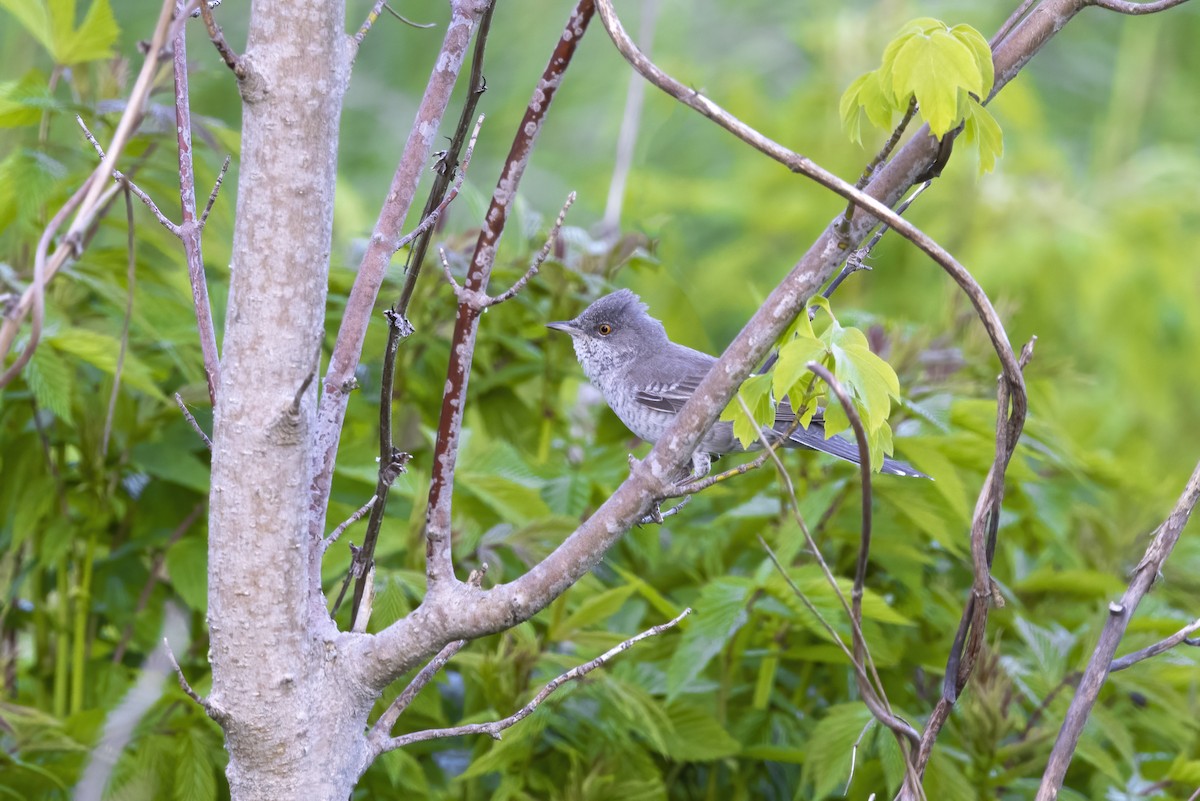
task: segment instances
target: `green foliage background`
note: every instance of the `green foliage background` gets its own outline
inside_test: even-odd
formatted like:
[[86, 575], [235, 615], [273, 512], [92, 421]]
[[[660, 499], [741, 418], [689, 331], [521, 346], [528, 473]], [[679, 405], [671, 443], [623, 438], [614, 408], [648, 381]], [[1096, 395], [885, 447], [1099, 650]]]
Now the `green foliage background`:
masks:
[[[931, 799], [1030, 798], [1068, 699], [1112, 599], [1200, 453], [1200, 285], [1196, 256], [1200, 245], [1200, 9], [1193, 4], [1136, 20], [1090, 9], [1070, 24], [990, 107], [1006, 135], [997, 171], [981, 178], [967, 147], [908, 215], [971, 268], [998, 304], [1014, 343], [1037, 335], [1027, 436], [1011, 471], [995, 572], [1008, 604], [990, 617], [990, 650], [942, 736], [925, 786]], [[858, 798], [894, 791], [901, 772], [895, 742], [870, 728], [847, 791], [851, 748], [868, 719], [844, 659], [766, 560], [759, 535], [778, 552], [797, 583], [844, 634], [847, 627], [784, 509], [779, 480], [765, 469], [707, 492], [663, 527], [632, 530], [598, 569], [532, 622], [469, 646], [400, 722], [408, 730], [507, 715], [554, 675], [692, 604], [697, 612], [679, 631], [646, 643], [557, 697], [499, 742], [470, 739], [427, 743], [385, 756], [366, 776], [355, 797], [631, 799]], [[167, 603], [189, 610], [193, 645], [179, 656], [196, 689], [206, 690], [204, 616], [206, 453], [168, 398], [179, 390], [207, 428], [210, 424], [181, 249], [139, 206], [133, 314], [109, 447], [102, 442], [126, 300], [124, 213], [118, 202], [82, 259], [51, 285], [46, 338], [24, 378], [0, 394], [0, 631], [6, 688], [0, 711], [0, 796], [66, 799], [103, 724], [158, 641]], [[588, 235], [603, 211], [628, 73], [595, 21], [549, 119], [502, 250], [497, 286], [516, 278], [569, 189], [579, 191], [566, 251], [523, 295], [483, 319], [455, 502], [455, 550], [462, 569], [488, 561], [491, 579], [507, 581], [551, 549], [625, 477], [627, 452], [645, 452], [585, 389], [568, 342], [544, 330], [611, 286], [633, 287], [680, 342], [717, 353], [843, 203], [742, 146], [691, 112], [649, 89], [617, 247]], [[890, 235], [834, 298], [840, 319], [859, 326], [899, 374], [906, 406], [892, 417], [898, 451], [937, 481], [878, 480], [866, 634], [894, 707], [916, 722], [931, 709], [970, 577], [965, 526], [991, 455], [996, 363], [972, 313], [945, 276], [912, 247]], [[853, 179], [884, 137], [852, 146], [839, 123], [838, 98], [908, 19], [927, 15], [993, 32], [1011, 4], [907, 1], [806, 4], [666, 1], [653, 51], [664, 67], [776, 139]], [[0, 3], [0, 282], [25, 282], [41, 226], [95, 163], [71, 116], [109, 134], [157, 10], [148, 0], [83, 5], [52, 4], [85, 35], [50, 41], [67, 71], [16, 21], [14, 0]], [[1062, 798], [1187, 798], [1200, 783], [1196, 654], [1182, 649], [1113, 676], [1081, 744]], [[361, 52], [345, 110], [331, 285], [329, 342], [441, 35], [382, 18]], [[422, 595], [420, 524], [453, 313], [451, 293], [432, 270], [418, 284], [394, 402], [413, 463], [393, 491], [380, 550], [375, 629], [404, 614]], [[568, 13], [568, 4], [506, 0], [497, 12], [489, 47], [485, 129], [467, 185], [439, 238], [452, 252], [466, 249], [531, 88]], [[170, 683], [117, 764], [110, 798], [226, 798], [220, 732]], [[238, 106], [233, 82], [197, 29], [190, 46], [200, 185], [212, 181], [227, 151], [235, 165], [206, 234], [205, 251], [218, 326], [223, 318], [236, 183]], [[838, 575], [851, 576], [858, 540], [857, 479], [850, 467], [804, 453], [787, 455], [804, 514]], [[343, 520], [372, 493], [383, 318], [373, 324], [341, 448], [330, 521]], [[1148, 644], [1200, 615], [1200, 543], [1190, 530], [1130, 628], [1128, 649]], [[139, 183], [171, 211], [176, 193], [171, 108], [157, 105], [128, 153]], [[218, 13], [235, 45], [244, 41], [245, 6], [227, 2]], [[418, 21], [445, 22], [444, 4], [420, 1], [401, 10]], [[335, 591], [349, 561], [340, 549], [326, 563], [327, 586]], [[638, 4], [623, 4], [627, 27], [636, 28]], [[348, 23], [356, 27], [368, 4], [353, 2]], [[399, 264], [379, 307], [399, 290]]]

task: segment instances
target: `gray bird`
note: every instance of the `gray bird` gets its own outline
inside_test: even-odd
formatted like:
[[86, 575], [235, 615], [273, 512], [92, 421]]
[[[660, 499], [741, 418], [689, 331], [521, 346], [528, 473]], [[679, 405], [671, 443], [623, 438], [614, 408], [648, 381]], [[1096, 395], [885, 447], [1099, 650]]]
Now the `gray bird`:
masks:
[[[569, 334], [584, 372], [622, 422], [638, 437], [653, 444], [657, 441], [715, 363], [715, 357], [671, 342], [662, 323], [648, 315], [646, 306], [631, 290], [623, 289], [598, 299], [573, 320], [548, 323], [547, 327]], [[784, 443], [785, 447], [814, 449], [856, 464], [860, 463], [857, 445], [837, 435], [826, 440], [820, 411], [806, 428], [798, 428]], [[745, 450], [735, 438], [731, 422], [717, 422], [701, 440], [693, 457], [692, 474], [694, 478], [708, 474], [713, 456]], [[765, 433], [777, 436], [791, 426], [796, 417], [786, 400], [777, 404], [775, 424]], [[883, 474], [928, 478], [906, 463], [888, 458], [884, 460]]]

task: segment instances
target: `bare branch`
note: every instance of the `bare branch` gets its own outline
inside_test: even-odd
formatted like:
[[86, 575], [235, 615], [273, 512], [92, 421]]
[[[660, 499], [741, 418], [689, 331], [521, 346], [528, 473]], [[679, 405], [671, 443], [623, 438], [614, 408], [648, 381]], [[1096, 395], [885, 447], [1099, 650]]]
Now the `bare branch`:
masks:
[[351, 525], [359, 520], [370, 511], [377, 501], [378, 495], [373, 495], [365, 504], [358, 509], [346, 520], [335, 528], [322, 542], [322, 551], [327, 550], [331, 545], [335, 543], [344, 531]]
[[451, 16], [438, 57], [439, 68], [432, 71], [402, 154], [346, 304], [341, 325], [323, 382], [323, 393], [317, 417], [313, 461], [309, 468], [312, 479], [310, 510], [312, 539], [319, 540], [323, 530], [323, 518], [353, 376], [379, 292], [400, 238], [404, 221], [410, 209], [437, 131], [450, 100], [473, 33], [482, 12], [478, 0], [451, 0]]
[[[182, 243], [188, 268], [189, 278], [210, 403], [215, 406], [217, 390], [220, 380], [219, 354], [204, 268], [201, 244], [203, 221], [197, 218], [196, 186], [193, 156], [186, 37], [186, 28], [181, 26], [173, 41], [173, 70], [179, 181], [181, 206], [181, 220], [177, 233]], [[201, 11], [208, 25], [212, 19], [212, 12], [207, 3], [201, 0]], [[211, 207], [221, 182], [219, 177], [208, 201]]]
[[1069, 707], [1053, 748], [1036, 797], [1037, 801], [1053, 801], [1057, 796], [1084, 727], [1106, 679], [1118, 645], [1140, 601], [1150, 589], [1175, 545], [1196, 504], [1200, 499], [1200, 463], [1198, 463], [1171, 513], [1157, 529], [1142, 559], [1134, 569], [1130, 583], [1120, 601], [1111, 604], [1100, 637]]
[[208, 450], [212, 451], [212, 444], [211, 440], [203, 430], [198, 423], [187, 407], [179, 393], [175, 393], [174, 397], [177, 405], [190, 425], [204, 443]]
[[366, 18], [353, 38], [356, 51], [360, 47], [363, 41], [384, 10], [403, 23], [411, 27], [419, 29], [427, 29], [435, 27], [435, 23], [417, 23], [396, 12], [385, 0], [376, 0], [376, 1]]
[[551, 230], [543, 247], [533, 260], [528, 269], [509, 289], [498, 295], [489, 298], [488, 306], [496, 305], [508, 301], [519, 293], [533, 276], [537, 275], [539, 269], [549, 255], [559, 234], [567, 213], [576, 198], [576, 194], [573, 190], [568, 196]]
[[[30, 334], [23, 350], [0, 376], [0, 388], [6, 386], [30, 360], [39, 342], [44, 311], [44, 287], [70, 258], [78, 258], [83, 234], [116, 191], [116, 187], [106, 188], [101, 176], [109, 175], [141, 118], [143, 109], [151, 90], [161, 51], [170, 27], [175, 0], [163, 0], [150, 48], [135, 83], [106, 155], [80, 187], [55, 215], [45, 229], [35, 252], [33, 279], [16, 306], [0, 325], [0, 359], [6, 358], [11, 351], [19, 327], [27, 315], [31, 317]], [[68, 216], [72, 213], [76, 215], [52, 256], [48, 258], [49, 245]]]
[[568, 682], [580, 679], [641, 641], [660, 634], [676, 625], [693, 610], [687, 608], [671, 621], [655, 626], [622, 642], [603, 654], [560, 675], [548, 683], [528, 704], [504, 719], [487, 723], [469, 724], [449, 728], [425, 730], [374, 742], [374, 754], [378, 754], [415, 743], [436, 739], [474, 734], [486, 734], [497, 740], [501, 738], [501, 732], [527, 717], [558, 688]]
[[1108, 10], [1128, 15], [1142, 15], [1155, 13], [1169, 9], [1182, 4], [1189, 0], [1159, 0], [1141, 3], [1122, 0], [1089, 0], [1089, 4]]
[[[177, 237], [181, 236], [179, 226], [165, 216], [146, 192], [145, 192], [124, 174], [120, 170], [112, 169], [112, 176], [115, 181], [128, 187], [130, 191], [142, 201], [164, 228]], [[106, 157], [102, 147], [81, 117], [76, 115], [77, 123], [83, 131], [86, 138], [96, 151], [102, 161]]]
[[228, 169], [231, 162], [231, 158], [228, 154], [224, 160], [222, 167], [215, 182], [204, 210], [200, 217], [199, 224], [202, 229], [205, 226], [209, 215], [213, 207]]
[[231, 70], [239, 81], [244, 80], [248, 74], [244, 61], [232, 48], [225, 39], [220, 26], [216, 23], [212, 8], [209, 3], [202, 0], [199, 11], [211, 41], [227, 67]]
[[414, 230], [399, 240], [394, 250], [398, 251], [432, 228], [451, 202], [457, 197], [466, 175], [481, 126], [484, 120], [484, 115], [480, 115], [473, 130], [454, 183], [437, 206], [430, 212]]
[[198, 694], [190, 685], [185, 676], [166, 638], [163, 641], [169, 661], [177, 676], [180, 686], [185, 693], [202, 708], [209, 712], [209, 707], [205, 699]]
[[[452, 490], [468, 380], [473, 360], [479, 318], [485, 306], [464, 300], [460, 295], [433, 460], [434, 470], [431, 480], [426, 517], [426, 575], [430, 593], [437, 592], [438, 583], [455, 584], [450, 535]], [[522, 177], [545, 119], [594, 11], [593, 0], [581, 0], [570, 17], [532, 96], [518, 128], [484, 219], [465, 282], [464, 293], [486, 294], [498, 243], [504, 229]]]
[[1114, 660], [1109, 667], [1109, 673], [1120, 671], [1128, 668], [1139, 662], [1161, 654], [1181, 644], [1192, 646], [1200, 646], [1200, 639], [1190, 637], [1192, 633], [1200, 630], [1200, 617], [1172, 635], [1152, 645]]
[[387, 740], [395, 723], [419, 693], [436, 675], [466, 644], [466, 639], [454, 641], [448, 644], [428, 663], [424, 666], [397, 697], [393, 701], [372, 727], [366, 739], [373, 747], [378, 748], [381, 742]]

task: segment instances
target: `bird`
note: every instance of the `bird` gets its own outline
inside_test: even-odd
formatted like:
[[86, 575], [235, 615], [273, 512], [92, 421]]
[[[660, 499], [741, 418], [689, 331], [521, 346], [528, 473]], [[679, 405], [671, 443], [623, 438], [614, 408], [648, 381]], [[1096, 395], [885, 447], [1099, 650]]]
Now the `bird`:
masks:
[[[615, 414], [636, 437], [655, 444], [716, 362], [716, 357], [671, 341], [662, 323], [649, 315], [647, 306], [630, 289], [622, 289], [597, 299], [573, 320], [547, 323], [548, 328], [570, 335], [579, 364]], [[826, 438], [820, 409], [806, 427], [798, 427], [781, 445], [790, 448], [805, 448], [826, 453], [852, 463], [860, 464], [858, 445], [838, 435]], [[732, 422], [717, 422], [701, 439], [693, 456], [690, 481], [708, 474], [713, 457], [746, 450], [734, 435]], [[777, 439], [795, 422], [795, 415], [786, 398], [776, 405], [776, 417], [772, 428], [763, 428], [765, 437]], [[929, 478], [909, 464], [886, 457], [880, 472], [891, 475]], [[748, 450], [759, 450], [762, 445], [754, 442]]]

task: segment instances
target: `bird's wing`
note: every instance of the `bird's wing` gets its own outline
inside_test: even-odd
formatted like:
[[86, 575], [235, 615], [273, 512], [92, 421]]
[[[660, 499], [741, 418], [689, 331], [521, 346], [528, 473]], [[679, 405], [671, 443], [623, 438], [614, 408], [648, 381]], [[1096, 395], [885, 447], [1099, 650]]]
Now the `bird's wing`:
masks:
[[713, 357], [685, 347], [673, 344], [656, 357], [630, 371], [642, 380], [634, 380], [634, 399], [639, 405], [659, 411], [673, 414], [678, 412], [693, 394], [715, 361]]

